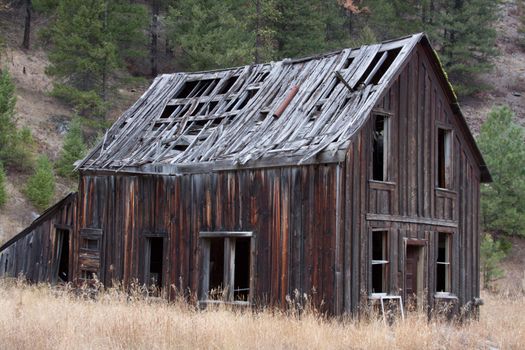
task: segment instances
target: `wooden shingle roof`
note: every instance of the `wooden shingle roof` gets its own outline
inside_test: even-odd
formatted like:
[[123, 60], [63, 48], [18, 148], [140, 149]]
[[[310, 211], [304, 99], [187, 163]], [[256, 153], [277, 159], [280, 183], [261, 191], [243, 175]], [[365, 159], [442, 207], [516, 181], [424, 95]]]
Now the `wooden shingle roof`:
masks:
[[84, 170], [132, 170], [165, 173], [177, 173], [189, 169], [222, 169], [341, 161], [350, 138], [363, 124], [370, 112], [424, 34], [417, 34], [400, 39], [327, 54], [321, 56], [253, 65], [218, 71], [168, 74], [157, 77], [151, 86], [136, 103], [119, 118], [106, 134], [102, 142], [78, 166]]

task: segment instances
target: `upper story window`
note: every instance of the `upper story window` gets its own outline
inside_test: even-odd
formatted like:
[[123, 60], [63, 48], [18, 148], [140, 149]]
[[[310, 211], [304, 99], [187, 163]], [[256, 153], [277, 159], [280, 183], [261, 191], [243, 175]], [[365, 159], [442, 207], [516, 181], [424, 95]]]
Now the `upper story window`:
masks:
[[448, 189], [452, 188], [452, 134], [451, 130], [442, 128], [438, 128], [437, 163], [437, 187], [442, 188]]
[[389, 117], [382, 115], [375, 115], [373, 135], [372, 156], [373, 160], [372, 165], [372, 179], [378, 181], [387, 181], [389, 176], [388, 171], [388, 162], [390, 147], [390, 121]]

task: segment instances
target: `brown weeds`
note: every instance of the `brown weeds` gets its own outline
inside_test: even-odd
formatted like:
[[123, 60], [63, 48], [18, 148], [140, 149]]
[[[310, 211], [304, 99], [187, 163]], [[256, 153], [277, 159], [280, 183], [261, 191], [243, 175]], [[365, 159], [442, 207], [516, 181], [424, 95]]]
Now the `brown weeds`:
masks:
[[480, 320], [465, 323], [460, 326], [447, 322], [429, 321], [424, 313], [410, 313], [404, 322], [399, 321], [390, 326], [385, 326], [380, 318], [357, 322], [349, 319], [343, 320], [330, 319], [308, 308], [299, 312], [268, 310], [253, 312], [216, 307], [202, 311], [181, 297], [177, 301], [168, 303], [164, 299], [148, 297], [149, 293], [138, 285], [125, 293], [118, 288], [94, 292], [92, 288], [76, 291], [66, 287], [57, 288], [44, 285], [29, 286], [19, 282], [0, 281], [0, 349], [163, 349], [184, 348], [199, 349], [206, 348], [235, 349], [239, 348], [306, 349], [484, 349], [494, 348], [507, 349], [519, 348], [525, 344], [525, 297], [484, 295], [485, 303], [481, 310]]

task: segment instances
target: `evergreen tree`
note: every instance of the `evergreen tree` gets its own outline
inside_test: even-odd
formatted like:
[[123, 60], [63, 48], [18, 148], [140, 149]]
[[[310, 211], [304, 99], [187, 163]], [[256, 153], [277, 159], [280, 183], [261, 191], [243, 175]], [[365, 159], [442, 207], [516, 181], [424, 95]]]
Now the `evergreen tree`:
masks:
[[193, 70], [200, 70], [236, 66], [251, 63], [253, 59], [255, 36], [254, 32], [248, 30], [247, 16], [249, 15], [252, 4], [239, 0], [220, 1], [206, 0], [180, 0], [170, 9], [167, 19], [170, 39], [181, 47], [184, 53], [183, 62], [186, 67]]
[[54, 196], [55, 188], [55, 179], [51, 162], [44, 156], [42, 156], [38, 159], [34, 174], [28, 180], [25, 192], [28, 198], [31, 202], [38, 210], [42, 211], [48, 207]]
[[6, 181], [6, 174], [4, 170], [2, 162], [0, 162], [0, 207], [2, 207], [6, 204], [7, 200]]
[[56, 19], [53, 25], [46, 34], [53, 45], [49, 55], [51, 64], [47, 69], [47, 73], [57, 78], [53, 91], [56, 96], [61, 97], [72, 103], [82, 115], [104, 116], [111, 75], [124, 60], [137, 54], [138, 43], [144, 48], [145, 37], [142, 31], [146, 22], [145, 9], [141, 6], [131, 4], [124, 0], [60, 0], [56, 12]]
[[438, 27], [436, 31], [435, 40], [445, 68], [460, 95], [467, 95], [479, 90], [471, 79], [480, 73], [489, 71], [492, 67], [491, 59], [498, 53], [495, 45], [496, 31], [492, 25], [497, 18], [499, 0], [447, 0], [442, 3], [436, 23]]
[[23, 128], [22, 130], [18, 130], [15, 124], [14, 117], [14, 109], [16, 101], [15, 91], [15, 87], [10, 78], [6, 70], [0, 72], [0, 160], [7, 166], [21, 170], [25, 170], [32, 167], [33, 163], [33, 158], [32, 154], [33, 142], [31, 134], [28, 128]]
[[84, 142], [80, 123], [78, 120], [74, 120], [71, 124], [68, 132], [64, 140], [64, 142], [59, 159], [55, 165], [57, 170], [58, 175], [69, 178], [76, 178], [76, 174], [74, 172], [74, 162], [83, 158], [86, 152], [86, 146]]
[[323, 52], [326, 48], [326, 19], [323, 13], [324, 2], [313, 0], [283, 0], [279, 2], [277, 7], [281, 15], [276, 27], [276, 37], [278, 45], [278, 55], [281, 59], [285, 57], [294, 58]]
[[481, 129], [478, 142], [493, 179], [492, 183], [483, 185], [481, 203], [483, 225], [487, 230], [498, 231], [513, 234], [525, 235], [525, 166], [525, 148], [523, 128], [512, 121], [514, 114], [508, 107], [497, 107], [492, 110]]
[[501, 241], [493, 239], [493, 237], [489, 234], [484, 234], [480, 246], [481, 273], [483, 278], [483, 287], [486, 289], [490, 288], [493, 281], [504, 276], [504, 272], [499, 265], [500, 261], [506, 256], [506, 254]]

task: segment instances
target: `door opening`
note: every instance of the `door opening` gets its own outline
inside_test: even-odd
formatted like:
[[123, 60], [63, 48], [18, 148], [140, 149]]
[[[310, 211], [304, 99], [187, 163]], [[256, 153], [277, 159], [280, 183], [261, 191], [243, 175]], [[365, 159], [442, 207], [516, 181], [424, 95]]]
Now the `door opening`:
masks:
[[405, 264], [405, 302], [408, 309], [416, 309], [419, 305], [422, 300], [424, 285], [424, 245], [408, 243], [406, 247]]
[[61, 229], [56, 229], [57, 239], [57, 255], [58, 269], [57, 274], [59, 279], [64, 282], [69, 282], [69, 231]]
[[164, 253], [164, 241], [163, 237], [151, 237], [147, 239], [146, 269], [145, 274], [146, 283], [151, 286], [154, 286], [160, 289], [162, 286], [163, 261]]

